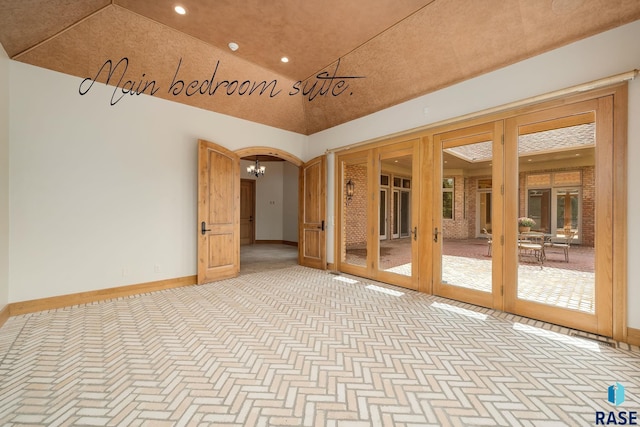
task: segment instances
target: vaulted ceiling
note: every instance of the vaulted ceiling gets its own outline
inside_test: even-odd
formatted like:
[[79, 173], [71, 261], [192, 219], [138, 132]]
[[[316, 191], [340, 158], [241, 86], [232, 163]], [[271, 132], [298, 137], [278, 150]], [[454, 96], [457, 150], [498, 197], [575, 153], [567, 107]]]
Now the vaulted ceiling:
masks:
[[[104, 103], [136, 102], [131, 93], [139, 92], [303, 134], [311, 134], [629, 22], [640, 19], [640, 0], [366, 0], [354, 1], [332, 0], [25, 0], [0, 0], [0, 42], [12, 59], [87, 79], [78, 89], [91, 97], [93, 79], [114, 86], [114, 93]], [[182, 5], [187, 13], [181, 16], [173, 10], [176, 5]], [[235, 52], [228, 48], [230, 41], [240, 45]], [[280, 60], [283, 56], [290, 58], [286, 64]]]

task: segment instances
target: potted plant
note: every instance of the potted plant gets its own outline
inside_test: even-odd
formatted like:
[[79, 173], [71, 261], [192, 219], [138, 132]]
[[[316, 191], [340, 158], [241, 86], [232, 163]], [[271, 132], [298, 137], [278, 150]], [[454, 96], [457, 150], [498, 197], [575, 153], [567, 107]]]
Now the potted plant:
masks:
[[536, 222], [532, 219], [528, 217], [519, 217], [518, 220], [519, 232], [528, 232], [532, 229], [530, 228], [536, 225]]

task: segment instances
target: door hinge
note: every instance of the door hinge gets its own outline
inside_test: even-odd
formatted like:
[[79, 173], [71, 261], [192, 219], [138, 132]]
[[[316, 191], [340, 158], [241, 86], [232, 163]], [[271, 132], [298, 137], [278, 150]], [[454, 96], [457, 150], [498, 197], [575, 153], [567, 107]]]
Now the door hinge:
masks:
[[501, 195], [504, 195], [504, 184], [501, 184], [501, 188], [500, 192], [501, 190]]
[[504, 286], [501, 286], [501, 296], [504, 296]]
[[501, 246], [504, 246], [504, 235], [501, 235], [500, 238], [500, 242]]
[[501, 145], [504, 145], [504, 134], [502, 134], [501, 137]]

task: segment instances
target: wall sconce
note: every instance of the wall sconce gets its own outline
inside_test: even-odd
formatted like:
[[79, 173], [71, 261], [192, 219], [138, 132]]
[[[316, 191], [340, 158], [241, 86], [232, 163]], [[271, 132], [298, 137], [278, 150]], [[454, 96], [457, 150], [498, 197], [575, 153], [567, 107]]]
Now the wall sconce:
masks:
[[354, 182], [350, 179], [346, 182], [346, 197], [347, 203], [351, 201], [353, 197], [354, 193], [355, 186]]

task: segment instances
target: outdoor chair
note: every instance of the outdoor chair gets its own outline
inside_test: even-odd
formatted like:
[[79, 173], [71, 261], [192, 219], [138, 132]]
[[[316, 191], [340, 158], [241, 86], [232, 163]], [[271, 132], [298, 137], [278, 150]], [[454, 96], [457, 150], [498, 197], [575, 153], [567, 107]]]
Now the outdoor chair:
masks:
[[547, 246], [551, 248], [559, 248], [563, 250], [565, 258], [565, 262], [569, 263], [569, 250], [574, 238], [578, 231], [569, 231], [565, 233], [564, 238], [552, 238], [551, 242]]
[[488, 233], [488, 232], [486, 228], [483, 228], [481, 233], [485, 235], [487, 239], [488, 249], [488, 256], [490, 257], [492, 254], [492, 234]]
[[526, 256], [532, 257], [536, 261], [539, 263], [541, 268], [546, 257], [545, 250], [545, 238], [543, 233], [533, 232], [530, 232], [519, 235], [518, 241], [518, 250], [519, 260]]

